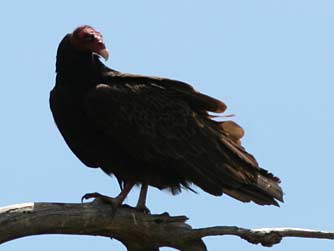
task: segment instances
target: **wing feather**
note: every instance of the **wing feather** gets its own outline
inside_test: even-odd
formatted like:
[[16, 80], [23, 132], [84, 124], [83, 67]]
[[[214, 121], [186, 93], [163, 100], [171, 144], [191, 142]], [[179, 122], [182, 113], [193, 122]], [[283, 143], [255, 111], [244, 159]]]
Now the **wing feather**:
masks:
[[[253, 201], [259, 204], [277, 204], [272, 197], [282, 201], [282, 192], [278, 184], [279, 180], [275, 177], [259, 167], [253, 156], [247, 153], [241, 145], [228, 132], [232, 129], [226, 130], [217, 122], [212, 120], [207, 111], [224, 112], [227, 106], [221, 101], [195, 91], [191, 86], [182, 82], [165, 79], [133, 75], [118, 74], [120, 75], [107, 76], [105, 83], [97, 85], [86, 97], [86, 110], [87, 114], [99, 129], [119, 143], [133, 158], [157, 169], [170, 170], [185, 178], [187, 182], [194, 183], [205, 191], [215, 195], [220, 195], [224, 192], [242, 201]], [[260, 177], [270, 183], [273, 188], [268, 190], [262, 183], [258, 186], [257, 182]]]

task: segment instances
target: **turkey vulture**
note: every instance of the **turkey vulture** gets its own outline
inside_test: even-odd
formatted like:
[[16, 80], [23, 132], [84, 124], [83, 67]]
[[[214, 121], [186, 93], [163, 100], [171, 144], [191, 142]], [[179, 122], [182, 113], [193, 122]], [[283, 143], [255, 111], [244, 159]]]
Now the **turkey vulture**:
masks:
[[108, 54], [101, 34], [89, 25], [79, 27], [72, 33], [65, 36], [58, 47], [56, 67], [56, 84], [50, 94], [50, 106], [57, 126], [66, 142], [74, 154], [87, 166], [93, 168], [101, 168], [106, 174], [116, 176], [122, 190], [115, 199], [97, 193], [85, 194], [83, 198], [100, 198], [111, 203], [116, 208], [121, 204], [134, 185], [142, 185], [137, 207], [144, 210], [148, 186], [170, 190], [174, 195], [184, 189], [192, 189], [190, 184], [194, 184], [206, 192], [216, 196], [226, 194], [242, 202], [254, 202], [260, 205], [279, 205], [278, 201], [283, 201], [283, 193], [279, 185], [279, 179], [259, 166], [254, 157], [241, 146], [240, 139], [243, 135], [243, 129], [231, 121], [217, 122], [209, 112], [223, 113], [227, 107], [223, 102], [196, 91], [190, 84], [170, 79], [122, 73], [107, 67], [100, 61], [100, 56], [107, 60]]

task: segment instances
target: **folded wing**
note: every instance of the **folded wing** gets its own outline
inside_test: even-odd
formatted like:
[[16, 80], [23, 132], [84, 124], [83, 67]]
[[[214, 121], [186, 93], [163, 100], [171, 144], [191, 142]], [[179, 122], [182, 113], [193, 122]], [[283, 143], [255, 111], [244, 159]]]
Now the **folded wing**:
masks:
[[277, 200], [282, 201], [282, 191], [279, 185], [279, 179], [259, 167], [253, 156], [246, 152], [240, 144], [240, 139], [243, 135], [243, 129], [233, 122], [218, 122], [213, 120], [208, 113], [208, 111], [220, 113], [225, 111], [226, 105], [222, 102], [194, 90], [190, 85], [177, 81], [166, 79], [123, 74], [111, 76], [106, 76], [105, 80], [89, 93], [86, 98], [86, 113], [99, 129], [112, 138], [134, 159], [151, 166], [158, 171], [170, 171], [184, 178], [187, 182], [195, 184], [208, 193], [215, 195], [221, 195], [225, 193], [243, 202], [253, 201], [261, 205], [270, 204], [278, 205]]

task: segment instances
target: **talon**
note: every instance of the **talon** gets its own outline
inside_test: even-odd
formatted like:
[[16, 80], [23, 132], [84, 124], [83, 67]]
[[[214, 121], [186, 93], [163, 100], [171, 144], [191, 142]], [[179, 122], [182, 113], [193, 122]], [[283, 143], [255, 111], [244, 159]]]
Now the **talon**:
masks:
[[128, 184], [127, 184], [121, 192], [116, 198], [112, 198], [101, 194], [96, 192], [94, 193], [88, 193], [82, 196], [81, 201], [83, 204], [83, 201], [89, 199], [93, 198], [98, 199], [104, 202], [105, 203], [110, 204], [112, 208], [111, 216], [114, 217], [119, 206], [122, 205], [123, 202], [130, 191], [134, 185], [135, 184], [130, 183]]
[[115, 215], [118, 208], [121, 204], [123, 200], [119, 198], [113, 198], [103, 195], [99, 193], [95, 192], [96, 193], [88, 193], [82, 196], [81, 201], [83, 204], [83, 201], [89, 199], [93, 198], [96, 200], [101, 200], [101, 201], [110, 205], [111, 205], [112, 209], [111, 215], [112, 219]]
[[100, 194], [95, 192], [96, 193], [88, 193], [82, 196], [81, 198], [81, 202], [82, 204], [84, 200], [87, 200], [93, 198], [100, 198], [104, 196]]
[[150, 214], [150, 210], [145, 206], [138, 206], [136, 207], [135, 208], [135, 209], [145, 214]]
[[90, 198], [98, 199], [104, 202], [109, 204], [113, 204], [116, 203], [113, 201], [118, 199], [116, 198], [112, 198], [101, 194], [96, 192], [92, 193], [88, 193], [83, 196], [82, 196], [81, 200], [83, 203], [83, 200], [92, 199]]

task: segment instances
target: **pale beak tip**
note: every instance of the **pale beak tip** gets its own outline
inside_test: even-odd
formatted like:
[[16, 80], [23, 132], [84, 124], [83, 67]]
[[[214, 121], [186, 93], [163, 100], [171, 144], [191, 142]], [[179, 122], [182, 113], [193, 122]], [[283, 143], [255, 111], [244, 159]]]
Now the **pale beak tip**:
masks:
[[105, 48], [98, 52], [99, 55], [105, 59], [105, 61], [107, 61], [109, 57], [109, 53], [107, 49]]

